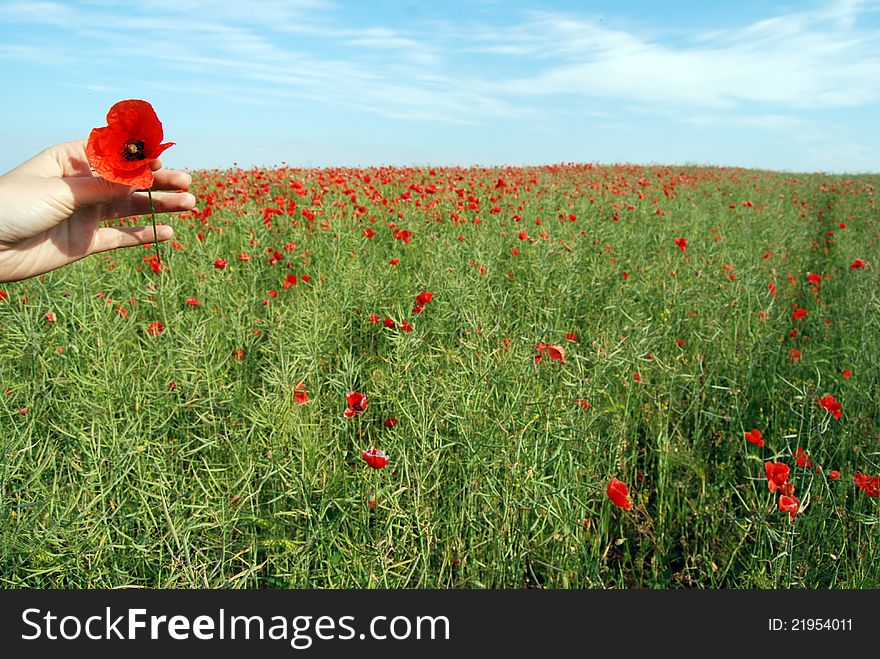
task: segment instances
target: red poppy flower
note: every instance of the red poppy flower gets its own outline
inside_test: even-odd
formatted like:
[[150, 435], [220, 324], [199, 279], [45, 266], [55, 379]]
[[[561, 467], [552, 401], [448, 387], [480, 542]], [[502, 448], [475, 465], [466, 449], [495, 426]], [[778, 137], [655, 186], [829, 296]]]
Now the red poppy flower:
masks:
[[388, 456], [382, 451], [373, 446], [372, 445], [369, 449], [362, 451], [362, 456], [369, 466], [375, 469], [379, 469], [383, 468], [388, 464], [389, 460]]
[[795, 319], [795, 320], [799, 320], [805, 317], [809, 312], [802, 308], [796, 308], [796, 310], [791, 313], [791, 317]]
[[835, 481], [840, 479], [840, 472], [837, 470], [830, 470], [828, 474], [828, 478]]
[[880, 476], [869, 476], [860, 472], [856, 472], [854, 475], [854, 481], [857, 487], [863, 491], [869, 496], [874, 497], [880, 496]]
[[760, 447], [764, 447], [764, 442], [762, 438], [762, 434], [760, 430], [755, 429], [750, 431], [744, 432], [745, 438], [751, 443], [756, 445]]
[[398, 424], [398, 420], [395, 417], [391, 417], [386, 419], [384, 423], [385, 427], [390, 429], [394, 427]]
[[607, 487], [606, 491], [607, 495], [615, 505], [626, 510], [632, 509], [632, 504], [628, 496], [628, 488], [626, 484], [614, 477], [612, 477]]
[[536, 347], [539, 354], [535, 359], [535, 363], [540, 363], [541, 359], [544, 355], [545, 351], [551, 360], [557, 360], [566, 365], [565, 356], [565, 349], [560, 345], [553, 345], [541, 343], [538, 343]]
[[380, 321], [380, 317], [376, 314], [371, 314], [369, 317], [369, 322], [372, 324], [378, 324]]
[[55, 323], [56, 321], [56, 317], [54, 313], [55, 312], [50, 311], [45, 314], [45, 318], [46, 322], [51, 323]]
[[301, 404], [307, 403], [309, 399], [307, 391], [303, 382], [300, 382], [295, 386], [294, 391], [294, 399], [296, 403]]
[[853, 262], [849, 267], [853, 270], [858, 269], [864, 268], [866, 264], [861, 258], [856, 258]]
[[416, 297], [416, 306], [423, 307], [432, 300], [433, 296], [432, 292], [427, 292], [421, 291]]
[[197, 299], [193, 298], [189, 298], [185, 300], [185, 304], [191, 306], [200, 306], [201, 302]]
[[784, 463], [777, 463], [765, 462], [765, 471], [768, 482], [768, 490], [772, 493], [779, 489], [784, 487], [790, 474], [790, 467]]
[[812, 461], [808, 453], [804, 449], [799, 447], [796, 450], [793, 457], [794, 457], [798, 466], [802, 468], [808, 468], [812, 466]]
[[688, 242], [686, 238], [678, 237], [674, 239], [675, 244], [679, 247], [683, 255], [685, 253]]
[[288, 274], [285, 279], [283, 285], [283, 289], [286, 290], [292, 286], [298, 285], [298, 279], [296, 275], [292, 274]]
[[343, 414], [347, 418], [351, 418], [364, 411], [367, 405], [367, 399], [365, 395], [358, 392], [351, 391], [346, 396], [347, 407]]
[[157, 336], [163, 332], [164, 328], [163, 324], [159, 321], [152, 321], [148, 327], [147, 331], [149, 335], [153, 336]]
[[86, 147], [86, 154], [90, 164], [97, 174], [106, 180], [142, 189], [148, 189], [154, 184], [151, 163], [158, 159], [162, 152], [175, 143], [161, 143], [163, 136], [162, 125], [150, 103], [142, 100], [124, 100], [113, 105], [107, 115], [107, 127], [92, 129]]
[[844, 369], [842, 373], [842, 377], [845, 379], [849, 379], [852, 375], [852, 371], [849, 369]]
[[383, 319], [383, 323], [386, 328], [393, 329], [395, 326], [395, 322], [391, 319], [387, 317]]
[[214, 262], [214, 268], [217, 269], [225, 269], [227, 265], [227, 261], [224, 259], [216, 259]]
[[789, 512], [790, 514], [790, 520], [793, 521], [797, 513], [801, 512], [800, 507], [800, 502], [796, 497], [782, 494], [780, 497], [778, 504], [780, 511]]
[[842, 416], [842, 406], [833, 395], [828, 394], [818, 400], [818, 404], [836, 419], [840, 419]]

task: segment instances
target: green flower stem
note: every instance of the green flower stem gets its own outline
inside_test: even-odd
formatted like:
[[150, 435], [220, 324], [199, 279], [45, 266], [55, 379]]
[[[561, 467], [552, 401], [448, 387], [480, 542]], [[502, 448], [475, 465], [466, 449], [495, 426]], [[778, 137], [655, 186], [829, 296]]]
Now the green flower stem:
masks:
[[160, 251], [159, 246], [158, 240], [156, 223], [155, 216], [155, 211], [152, 198], [151, 189], [147, 189], [149, 203], [151, 212], [151, 220], [153, 229], [154, 237], [154, 242], [157, 260], [157, 263], [161, 265]]

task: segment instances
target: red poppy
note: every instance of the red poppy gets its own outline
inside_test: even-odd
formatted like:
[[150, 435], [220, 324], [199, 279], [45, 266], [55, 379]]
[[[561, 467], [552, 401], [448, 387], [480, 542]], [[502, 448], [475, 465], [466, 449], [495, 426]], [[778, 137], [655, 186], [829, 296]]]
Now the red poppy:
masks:
[[778, 506], [780, 511], [789, 512], [790, 514], [790, 520], [793, 521], [797, 513], [801, 512], [799, 500], [793, 496], [783, 494], [779, 498]]
[[383, 468], [388, 464], [389, 460], [388, 456], [382, 451], [378, 449], [374, 446], [370, 446], [367, 450], [362, 451], [362, 456], [369, 466], [375, 469], [379, 469]]
[[836, 419], [840, 419], [842, 416], [842, 406], [833, 395], [828, 394], [818, 400], [818, 404]]
[[791, 317], [795, 319], [795, 320], [799, 320], [803, 318], [808, 315], [808, 311], [802, 308], [796, 308], [796, 310], [791, 313]]
[[854, 480], [857, 487], [863, 491], [869, 496], [874, 497], [880, 496], [880, 475], [869, 476], [860, 472], [856, 472], [854, 475]]
[[50, 311], [45, 314], [45, 318], [46, 322], [51, 323], [55, 323], [56, 321], [56, 317], [54, 313], [55, 312]]
[[405, 332], [409, 332], [413, 331], [413, 327], [405, 320], [403, 320], [401, 324], [401, 330]]
[[798, 466], [802, 468], [808, 468], [812, 466], [812, 461], [808, 453], [804, 449], [799, 447], [796, 450], [793, 457], [794, 457]]
[[852, 371], [849, 369], [844, 369], [842, 373], [842, 377], [845, 379], [849, 379], [852, 375]]
[[147, 331], [149, 335], [153, 336], [157, 336], [163, 332], [164, 328], [163, 324], [159, 321], [152, 321], [148, 327]]
[[840, 472], [837, 470], [830, 470], [828, 474], [828, 478], [835, 481], [840, 479]]
[[358, 392], [353, 391], [346, 394], [347, 407], [343, 414], [347, 418], [351, 418], [364, 411], [367, 405], [367, 399], [365, 395]]
[[163, 136], [162, 125], [150, 103], [142, 100], [124, 100], [113, 105], [107, 115], [107, 127], [92, 129], [86, 147], [86, 154], [90, 164], [97, 174], [106, 180], [142, 189], [149, 189], [153, 184], [151, 165], [161, 154], [175, 143], [161, 143]]
[[866, 264], [861, 258], [856, 258], [853, 262], [849, 267], [853, 270], [858, 269], [864, 268]]
[[301, 404], [307, 403], [309, 399], [307, 391], [303, 382], [300, 382], [295, 386], [294, 391], [294, 399], [296, 403]]
[[641, 376], [639, 372], [634, 372], [633, 375], [634, 382], [641, 383]]
[[416, 297], [416, 306], [423, 307], [432, 300], [433, 296], [432, 292], [427, 292], [421, 291]]
[[395, 326], [395, 322], [391, 319], [387, 317], [386, 316], [383, 320], [383, 322], [384, 326], [392, 330]]
[[538, 343], [536, 347], [539, 355], [535, 357], [535, 364], [539, 363], [546, 352], [547, 356], [549, 356], [551, 360], [557, 360], [566, 365], [565, 356], [565, 349], [559, 345], [553, 345], [541, 343]]
[[369, 322], [372, 324], [378, 324], [380, 321], [380, 317], [376, 314], [371, 314], [369, 317]]
[[777, 463], [765, 462], [765, 471], [768, 482], [768, 488], [771, 493], [785, 486], [790, 474], [790, 467], [784, 463]]
[[675, 244], [679, 247], [683, 255], [685, 253], [688, 242], [686, 238], [678, 237], [674, 239]]
[[292, 274], [288, 274], [285, 279], [283, 285], [283, 289], [286, 290], [292, 286], [298, 285], [298, 279], [296, 275]]
[[764, 442], [762, 438], [762, 434], [760, 430], [755, 429], [750, 431], [744, 432], [745, 438], [751, 443], [756, 445], [760, 447], [764, 447]]
[[219, 259], [219, 258], [214, 261], [214, 268], [217, 269], [225, 269], [227, 265], [227, 261], [224, 259]]
[[391, 417], [386, 419], [384, 423], [385, 427], [390, 429], [394, 427], [398, 424], [398, 420], [395, 417]]
[[189, 298], [185, 300], [185, 304], [191, 306], [200, 306], [201, 302], [197, 299], [193, 298]]
[[614, 477], [612, 477], [605, 492], [615, 505], [626, 510], [632, 509], [632, 504], [628, 496], [628, 488], [626, 484]]

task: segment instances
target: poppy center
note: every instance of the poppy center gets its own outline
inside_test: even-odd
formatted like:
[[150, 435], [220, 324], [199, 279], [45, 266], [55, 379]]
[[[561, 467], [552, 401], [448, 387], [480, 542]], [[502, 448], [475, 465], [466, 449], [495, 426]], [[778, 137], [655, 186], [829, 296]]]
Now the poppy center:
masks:
[[126, 161], [143, 160], [145, 159], [144, 147], [146, 143], [142, 140], [131, 140], [124, 145], [123, 150], [123, 157]]
[[362, 403], [358, 402], [355, 402], [352, 406], [353, 409], [358, 412], [362, 412], [363, 410]]

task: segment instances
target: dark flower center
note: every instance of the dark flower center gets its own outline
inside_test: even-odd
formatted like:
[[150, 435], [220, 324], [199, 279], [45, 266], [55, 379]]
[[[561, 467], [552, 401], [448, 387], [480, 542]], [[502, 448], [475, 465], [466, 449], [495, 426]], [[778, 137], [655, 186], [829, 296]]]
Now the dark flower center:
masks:
[[352, 407], [355, 411], [362, 412], [363, 410], [362, 403], [360, 402], [355, 402]]
[[131, 140], [124, 145], [123, 150], [123, 158], [128, 161], [141, 160], [145, 159], [144, 147], [145, 143], [143, 140]]

